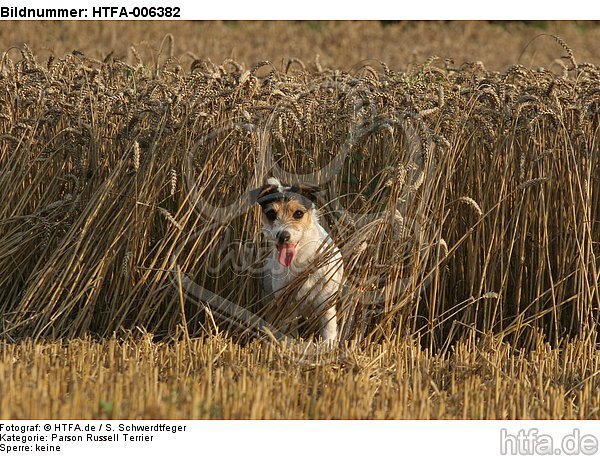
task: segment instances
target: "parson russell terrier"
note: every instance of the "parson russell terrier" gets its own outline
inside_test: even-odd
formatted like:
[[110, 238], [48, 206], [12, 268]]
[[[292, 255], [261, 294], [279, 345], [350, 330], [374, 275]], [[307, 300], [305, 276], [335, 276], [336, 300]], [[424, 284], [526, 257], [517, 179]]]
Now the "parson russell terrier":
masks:
[[288, 286], [298, 286], [292, 302], [287, 303], [290, 320], [301, 317], [311, 320], [318, 317], [319, 325], [319, 334], [322, 340], [331, 343], [337, 339], [337, 323], [334, 297], [340, 287], [343, 275], [343, 263], [341, 254], [326, 230], [319, 223], [319, 218], [315, 205], [317, 198], [318, 187], [305, 184], [285, 185], [275, 178], [269, 178], [263, 186], [250, 192], [251, 203], [257, 203], [261, 206], [263, 230], [273, 243], [273, 250], [266, 262], [264, 284], [267, 293], [273, 292], [276, 298], [280, 296]]

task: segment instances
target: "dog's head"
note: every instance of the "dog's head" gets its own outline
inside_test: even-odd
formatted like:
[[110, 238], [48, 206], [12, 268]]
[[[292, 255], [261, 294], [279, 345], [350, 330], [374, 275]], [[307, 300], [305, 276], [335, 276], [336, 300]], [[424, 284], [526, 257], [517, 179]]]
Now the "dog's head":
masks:
[[319, 188], [315, 186], [301, 183], [290, 185], [282, 184], [277, 178], [268, 178], [267, 183], [251, 192], [250, 197], [252, 204], [257, 203], [261, 206], [263, 229], [275, 240], [278, 253], [278, 262], [286, 267], [290, 266], [296, 255], [298, 245], [302, 240], [306, 231], [313, 227], [317, 217], [315, 205]]

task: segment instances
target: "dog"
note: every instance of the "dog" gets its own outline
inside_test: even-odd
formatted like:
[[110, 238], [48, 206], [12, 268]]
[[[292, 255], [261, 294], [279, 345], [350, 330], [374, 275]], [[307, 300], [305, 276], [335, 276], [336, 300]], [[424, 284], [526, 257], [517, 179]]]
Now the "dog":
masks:
[[262, 214], [262, 229], [270, 241], [272, 250], [265, 264], [263, 285], [266, 291], [278, 298], [290, 287], [298, 286], [292, 301], [286, 305], [290, 322], [300, 317], [310, 320], [317, 317], [319, 325], [318, 333], [322, 341], [330, 343], [336, 341], [338, 332], [336, 310], [334, 299], [341, 285], [343, 276], [343, 264], [342, 255], [330, 236], [319, 222], [319, 216], [315, 205], [317, 201], [318, 187], [300, 183], [292, 185], [282, 184], [278, 179], [270, 177], [264, 185], [250, 192], [251, 203], [260, 205]]

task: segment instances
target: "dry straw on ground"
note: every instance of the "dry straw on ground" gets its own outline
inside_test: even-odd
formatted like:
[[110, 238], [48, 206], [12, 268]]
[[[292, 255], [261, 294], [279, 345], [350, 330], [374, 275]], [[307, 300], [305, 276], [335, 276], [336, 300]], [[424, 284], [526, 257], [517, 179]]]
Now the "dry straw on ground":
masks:
[[417, 341], [394, 339], [387, 344], [378, 344], [358, 350], [351, 350], [343, 361], [324, 356], [321, 364], [310, 366], [288, 357], [272, 345], [256, 342], [244, 348], [223, 338], [157, 344], [147, 337], [122, 340], [109, 339], [99, 344], [88, 339], [38, 345], [29, 341], [0, 347], [0, 419], [23, 419], [65, 418], [176, 419], [204, 418], [221, 419], [425, 419], [429, 418], [452, 419], [598, 419], [600, 410], [599, 383], [600, 355], [584, 341], [565, 344], [559, 352], [538, 339], [532, 350], [519, 353], [491, 337], [475, 342], [475, 338], [459, 343], [452, 352], [433, 354], [420, 348]]
[[[205, 417], [598, 417], [596, 330], [599, 303], [600, 188], [599, 173], [600, 70], [596, 64], [581, 63], [563, 40], [550, 38], [566, 56], [556, 72], [514, 65], [500, 72], [488, 71], [480, 61], [455, 64], [434, 57], [403, 72], [374, 61], [345, 72], [294, 59], [281, 66], [264, 61], [248, 67], [231, 59], [220, 64], [198, 58], [187, 66], [172, 56], [173, 37], [168, 35], [151, 61], [89, 58], [78, 52], [41, 61], [25, 46], [5, 53], [0, 64], [0, 276], [0, 333], [4, 341], [0, 366], [0, 389], [32, 381], [29, 404], [20, 394], [1, 394], [3, 417], [134, 416]], [[195, 211], [185, 176], [194, 175], [198, 194], [214, 204], [232, 204], [253, 181], [254, 164], [261, 156], [260, 128], [271, 114], [269, 151], [286, 171], [302, 175], [327, 164], [356, 129], [356, 112], [365, 123], [340, 172], [324, 193], [323, 215], [343, 251], [354, 293], [340, 297], [355, 317], [344, 333], [353, 356], [307, 368], [301, 362], [291, 369], [266, 342], [240, 335], [240, 327], [185, 299], [173, 279], [172, 253], [192, 232], [195, 237], [178, 256], [178, 266], [205, 287], [255, 312], [261, 295], [259, 280], [245, 268], [209, 273], [226, 232], [247, 243], [230, 244], [235, 259], [259, 238], [258, 218], [254, 210], [238, 215], [217, 231]], [[136, 327], [153, 334], [158, 342], [124, 340], [33, 343], [26, 338], [110, 337]], [[389, 222], [402, 198], [402, 220], [418, 221], [395, 232]], [[415, 165], [406, 150], [415, 141], [424, 148]], [[403, 134], [399, 125], [412, 125], [415, 136]], [[375, 221], [359, 214], [388, 213]], [[273, 395], [283, 401], [269, 407]]]

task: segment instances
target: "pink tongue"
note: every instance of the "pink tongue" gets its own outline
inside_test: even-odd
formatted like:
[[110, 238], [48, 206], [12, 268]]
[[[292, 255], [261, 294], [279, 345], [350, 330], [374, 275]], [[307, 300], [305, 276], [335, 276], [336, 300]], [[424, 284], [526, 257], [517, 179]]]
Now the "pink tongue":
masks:
[[281, 265], [288, 267], [290, 266], [296, 254], [296, 249], [295, 245], [289, 244], [284, 244], [279, 247], [279, 255], [278, 260]]

